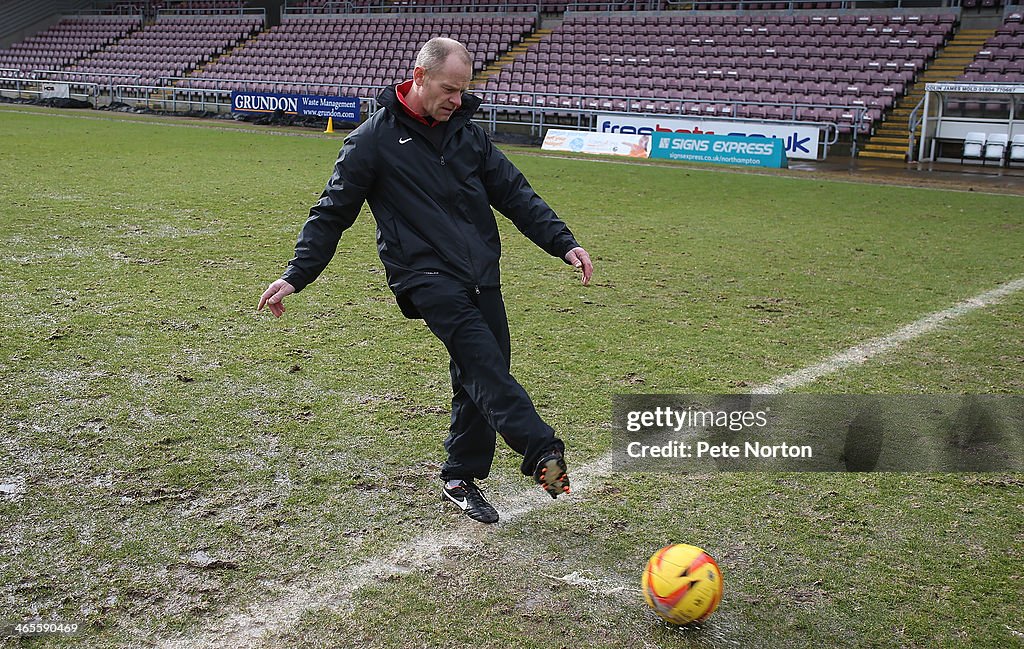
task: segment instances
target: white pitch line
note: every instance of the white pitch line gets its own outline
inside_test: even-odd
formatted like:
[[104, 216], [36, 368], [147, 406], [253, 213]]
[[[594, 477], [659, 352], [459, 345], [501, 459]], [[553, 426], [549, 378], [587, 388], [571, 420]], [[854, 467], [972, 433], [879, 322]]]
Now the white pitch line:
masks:
[[947, 309], [926, 316], [890, 334], [875, 338], [839, 353], [815, 365], [798, 370], [752, 390], [753, 394], [777, 394], [809, 384], [826, 375], [834, 373], [851, 366], [862, 364], [873, 357], [891, 350], [906, 342], [936, 330], [948, 321], [961, 317], [979, 309], [993, 305], [1010, 295], [1024, 289], [1024, 276], [981, 294], [963, 301]]
[[[267, 635], [293, 628], [304, 613], [316, 609], [342, 606], [360, 588], [388, 575], [403, 574], [441, 562], [444, 549], [466, 547], [484, 538], [488, 527], [475, 526], [471, 529], [455, 529], [443, 533], [431, 532], [416, 536], [385, 557], [373, 557], [352, 567], [327, 575], [316, 583], [293, 587], [272, 600], [256, 603], [244, 610], [224, 616], [209, 624], [209, 629], [192, 638], [165, 639], [154, 644], [166, 649], [190, 649], [251, 646]], [[864, 363], [876, 356], [891, 351], [904, 343], [932, 332], [950, 321], [999, 302], [1005, 298], [1024, 289], [1024, 276], [920, 319], [893, 332], [847, 349], [819, 363], [783, 376], [752, 390], [753, 394], [775, 394], [805, 386], [824, 376]], [[532, 488], [522, 489], [502, 500], [501, 525], [506, 525], [527, 514], [545, 507], [556, 506], [564, 501], [552, 502]], [[574, 494], [585, 491], [599, 478], [610, 473], [612, 454], [608, 452], [598, 459], [572, 470]]]
[[[212, 629], [192, 638], [164, 639], [155, 645], [167, 649], [199, 649], [227, 647], [234, 648], [252, 646], [268, 634], [284, 631], [294, 627], [305, 612], [316, 609], [342, 606], [358, 589], [389, 575], [405, 574], [440, 562], [446, 549], [469, 547], [483, 539], [490, 526], [471, 524], [473, 528], [453, 529], [444, 533], [428, 532], [414, 537], [385, 557], [372, 557], [359, 564], [326, 576], [315, 584], [305, 584], [287, 589], [285, 593], [271, 600], [254, 604], [244, 610], [230, 614], [210, 625]], [[536, 488], [518, 490], [500, 501], [500, 525], [506, 525], [522, 516], [540, 508], [557, 504]], [[574, 493], [587, 490], [595, 479], [610, 472], [612, 455], [608, 454], [572, 472]]]

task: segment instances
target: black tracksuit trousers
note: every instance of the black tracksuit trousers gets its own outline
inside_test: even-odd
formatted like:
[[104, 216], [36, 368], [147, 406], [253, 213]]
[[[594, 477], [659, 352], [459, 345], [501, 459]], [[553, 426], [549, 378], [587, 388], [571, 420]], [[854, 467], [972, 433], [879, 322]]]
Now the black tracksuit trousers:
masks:
[[541, 418], [527, 393], [510, 373], [510, 336], [505, 308], [500, 289], [470, 287], [446, 278], [439, 277], [428, 285], [411, 290], [407, 296], [433, 333], [443, 342], [451, 357], [450, 369], [453, 392], [450, 432], [444, 444], [448, 456], [440, 472], [444, 480], [484, 478], [488, 476], [495, 452], [497, 431], [513, 450], [524, 456], [521, 470], [524, 475], [532, 475], [538, 460], [550, 449], [564, 450], [563, 444]]

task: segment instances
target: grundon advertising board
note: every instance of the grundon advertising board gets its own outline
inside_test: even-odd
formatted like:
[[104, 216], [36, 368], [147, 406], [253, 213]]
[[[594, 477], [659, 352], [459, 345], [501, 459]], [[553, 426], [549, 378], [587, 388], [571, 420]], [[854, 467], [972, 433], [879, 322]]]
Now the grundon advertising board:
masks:
[[325, 118], [329, 117], [343, 121], [356, 122], [360, 121], [360, 100], [356, 97], [323, 96], [319, 95], [303, 95], [233, 91], [231, 97], [233, 112], [256, 113], [272, 113], [280, 111], [288, 115], [300, 115], [321, 117]]
[[771, 124], [747, 122], [695, 119], [671, 116], [647, 117], [598, 113], [598, 132], [630, 134], [652, 134], [656, 132], [670, 132], [760, 138], [776, 138], [785, 143], [786, 156], [790, 159], [817, 159], [821, 134], [818, 126], [794, 124]]

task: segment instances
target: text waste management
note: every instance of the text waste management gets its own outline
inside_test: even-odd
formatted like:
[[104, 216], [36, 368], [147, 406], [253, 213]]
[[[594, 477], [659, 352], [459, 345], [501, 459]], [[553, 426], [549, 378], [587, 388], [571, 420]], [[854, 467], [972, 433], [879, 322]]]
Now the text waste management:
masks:
[[356, 97], [262, 93], [242, 91], [233, 91], [231, 96], [233, 112], [252, 113], [274, 113], [279, 111], [284, 114], [333, 118], [341, 121], [356, 122], [360, 121], [360, 100]]

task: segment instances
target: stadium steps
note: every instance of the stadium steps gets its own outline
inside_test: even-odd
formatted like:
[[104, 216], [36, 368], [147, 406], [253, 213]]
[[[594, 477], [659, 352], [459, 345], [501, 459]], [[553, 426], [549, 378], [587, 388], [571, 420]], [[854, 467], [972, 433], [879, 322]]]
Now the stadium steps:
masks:
[[[194, 68], [186, 72], [183, 76], [190, 78], [197, 74], [202, 72], [205, 68], [221, 59], [238, 53], [256, 40], [260, 36], [269, 31], [265, 29], [240, 42], [233, 47], [229, 47], [220, 53], [201, 63]], [[175, 83], [176, 86], [183, 87], [188, 85], [188, 78]]]
[[472, 84], [472, 88], [482, 88], [490, 78], [499, 74], [503, 68], [514, 62], [518, 57], [523, 55], [531, 47], [538, 44], [552, 33], [553, 29], [536, 29], [532, 33], [510, 49], [478, 74]]
[[[935, 58], [927, 69], [898, 101], [883, 124], [876, 129], [874, 134], [858, 153], [858, 157], [881, 159], [906, 160], [910, 140], [909, 123], [911, 113], [925, 95], [925, 86], [929, 83], [952, 81], [963, 73], [987, 39], [996, 34], [994, 29], [965, 29], [959, 31]], [[920, 137], [920, 125], [914, 136]]]

